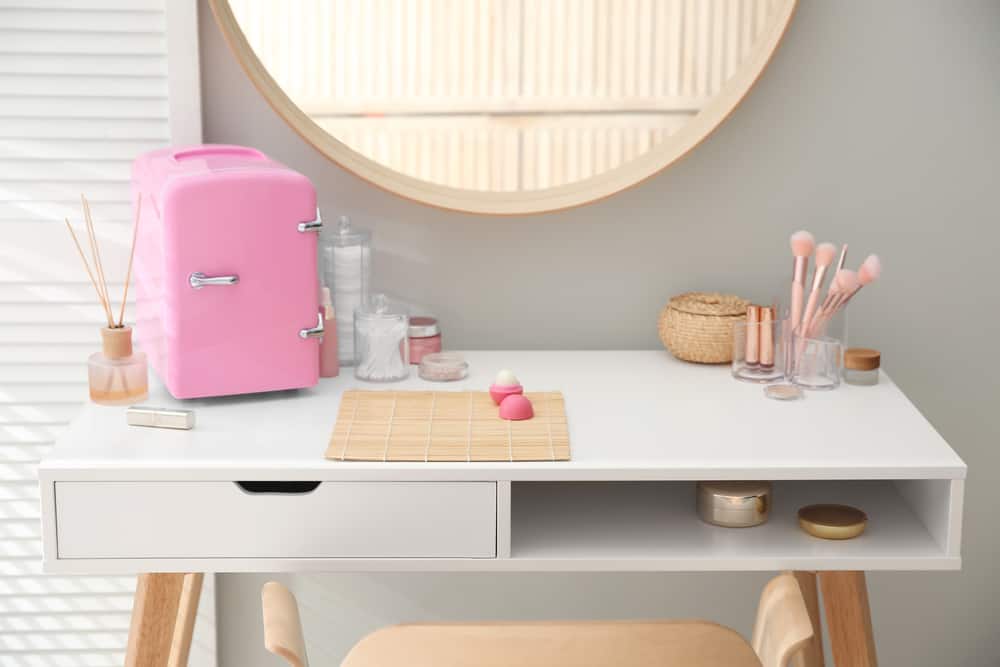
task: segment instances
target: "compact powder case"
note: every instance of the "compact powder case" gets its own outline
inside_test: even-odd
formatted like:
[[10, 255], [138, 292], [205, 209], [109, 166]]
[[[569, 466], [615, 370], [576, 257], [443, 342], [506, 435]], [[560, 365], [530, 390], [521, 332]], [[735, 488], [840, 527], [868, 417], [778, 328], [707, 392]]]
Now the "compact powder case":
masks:
[[833, 504], [818, 504], [804, 507], [798, 511], [798, 519], [800, 527], [807, 533], [816, 537], [835, 540], [850, 539], [856, 537], [864, 532], [868, 519], [867, 515], [861, 510], [850, 506]]
[[703, 481], [697, 483], [697, 507], [700, 518], [707, 523], [719, 526], [736, 528], [757, 526], [767, 521], [771, 505], [771, 483], [762, 481]]

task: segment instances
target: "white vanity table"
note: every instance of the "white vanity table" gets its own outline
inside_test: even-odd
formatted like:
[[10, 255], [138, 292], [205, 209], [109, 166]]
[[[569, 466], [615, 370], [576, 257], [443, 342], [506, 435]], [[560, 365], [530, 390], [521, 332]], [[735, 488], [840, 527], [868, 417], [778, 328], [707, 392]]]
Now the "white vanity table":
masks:
[[[529, 391], [560, 390], [565, 394], [573, 459], [567, 462], [471, 463], [336, 462], [323, 459], [342, 390], [375, 387], [345, 374], [304, 392], [183, 402], [198, 413], [194, 431], [174, 431], [126, 426], [123, 409], [88, 405], [40, 468], [45, 569], [63, 573], [162, 573], [308, 571], [622, 571], [797, 570], [805, 583], [818, 570], [837, 667], [876, 664], [863, 570], [958, 570], [965, 465], [886, 375], [876, 387], [845, 387], [789, 404], [765, 399], [759, 386], [733, 381], [727, 369], [675, 362], [666, 352], [469, 352], [471, 375], [466, 381], [443, 386], [412, 378], [389, 389], [485, 389], [499, 367], [513, 368]], [[768, 524], [751, 529], [726, 529], [702, 524], [694, 510], [694, 481], [704, 479], [774, 480], [774, 507]], [[867, 533], [850, 542], [823, 541], [800, 532], [795, 517], [798, 507], [815, 502], [847, 503], [864, 509], [870, 517]], [[170, 636], [174, 620], [155, 613], [151, 602], [136, 607], [129, 656]], [[136, 594], [173, 599], [182, 593], [176, 575], [148, 575]], [[180, 404], [156, 388], [147, 403], [167, 406]]]

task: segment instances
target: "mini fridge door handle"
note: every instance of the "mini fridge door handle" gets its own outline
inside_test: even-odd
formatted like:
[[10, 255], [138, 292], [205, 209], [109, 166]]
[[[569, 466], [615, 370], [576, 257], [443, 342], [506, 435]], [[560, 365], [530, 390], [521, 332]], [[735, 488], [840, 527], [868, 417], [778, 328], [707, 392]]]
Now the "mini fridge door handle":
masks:
[[192, 289], [200, 289], [206, 286], [220, 286], [235, 285], [239, 283], [239, 275], [209, 276], [201, 272], [195, 272], [189, 275], [189, 284]]
[[300, 329], [299, 334], [300, 338], [304, 339], [315, 338], [321, 338], [324, 333], [324, 322], [322, 313], [318, 313], [317, 316], [318, 319], [316, 327], [310, 328]]
[[323, 226], [323, 223], [320, 211], [317, 206], [316, 212], [316, 216], [314, 220], [299, 223], [297, 228], [299, 232], [309, 232], [314, 231], [318, 232]]

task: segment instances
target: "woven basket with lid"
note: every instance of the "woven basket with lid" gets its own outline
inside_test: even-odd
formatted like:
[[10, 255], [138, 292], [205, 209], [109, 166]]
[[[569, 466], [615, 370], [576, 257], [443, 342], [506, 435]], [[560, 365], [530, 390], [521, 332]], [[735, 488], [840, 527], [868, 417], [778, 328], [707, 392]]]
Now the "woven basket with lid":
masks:
[[736, 296], [717, 293], [691, 292], [672, 297], [659, 316], [658, 329], [661, 340], [667, 349], [679, 359], [700, 363], [729, 363], [732, 359], [733, 323], [745, 321], [748, 301]]

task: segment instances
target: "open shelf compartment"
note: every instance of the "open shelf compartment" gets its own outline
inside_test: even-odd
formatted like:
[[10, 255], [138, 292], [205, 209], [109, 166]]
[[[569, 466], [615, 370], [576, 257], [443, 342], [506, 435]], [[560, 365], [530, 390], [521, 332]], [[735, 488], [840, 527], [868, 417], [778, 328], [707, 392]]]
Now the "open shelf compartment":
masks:
[[[702, 522], [695, 511], [695, 482], [676, 481], [614, 482], [515, 482], [511, 483], [510, 558], [532, 569], [622, 570], [701, 570], [856, 569], [861, 570], [956, 569], [961, 565], [958, 553], [962, 480], [777, 481], [773, 486], [773, 505], [768, 523], [757, 527], [736, 529], [713, 526]], [[857, 506], [870, 516], [865, 534], [852, 540], [834, 541], [812, 537], [798, 528], [797, 509], [812, 503], [839, 503]]]

